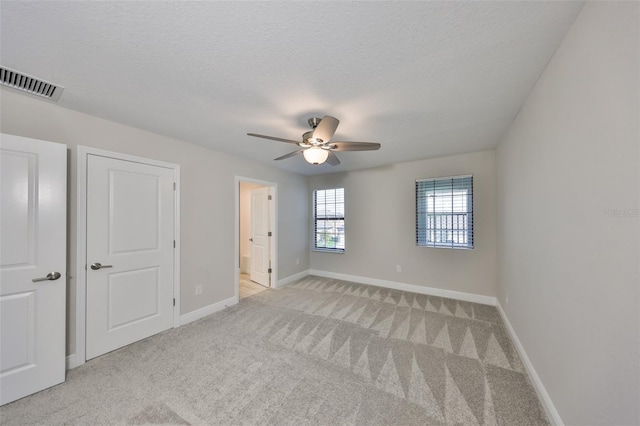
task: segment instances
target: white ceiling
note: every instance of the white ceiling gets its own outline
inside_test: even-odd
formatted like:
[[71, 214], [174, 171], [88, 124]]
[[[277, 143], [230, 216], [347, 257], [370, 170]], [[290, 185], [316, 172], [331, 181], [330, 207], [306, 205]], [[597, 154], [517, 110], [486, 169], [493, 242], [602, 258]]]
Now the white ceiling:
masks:
[[[65, 107], [259, 161], [302, 174], [328, 173], [486, 149], [497, 145], [581, 8], [582, 2], [182, 2], [1, 2], [0, 61], [3, 65], [66, 87], [58, 103]], [[272, 159], [295, 149], [293, 145], [246, 136], [247, 131], [298, 140], [307, 128], [308, 117], [333, 115], [342, 121], [333, 140], [381, 142], [380, 152], [340, 152], [341, 166], [309, 166], [300, 156], [276, 162]]]

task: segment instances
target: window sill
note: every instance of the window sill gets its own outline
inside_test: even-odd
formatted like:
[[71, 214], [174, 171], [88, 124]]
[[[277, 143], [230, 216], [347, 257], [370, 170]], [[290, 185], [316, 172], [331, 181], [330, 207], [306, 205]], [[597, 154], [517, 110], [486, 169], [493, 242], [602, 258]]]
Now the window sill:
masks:
[[418, 245], [417, 243], [416, 247], [423, 248], [432, 248], [441, 249], [460, 250], [474, 250], [474, 247], [455, 246], [435, 245]]
[[337, 249], [339, 250], [333, 249], [327, 249], [317, 248], [313, 248], [312, 251], [317, 252], [329, 253], [344, 254], [346, 250], [342, 249]]

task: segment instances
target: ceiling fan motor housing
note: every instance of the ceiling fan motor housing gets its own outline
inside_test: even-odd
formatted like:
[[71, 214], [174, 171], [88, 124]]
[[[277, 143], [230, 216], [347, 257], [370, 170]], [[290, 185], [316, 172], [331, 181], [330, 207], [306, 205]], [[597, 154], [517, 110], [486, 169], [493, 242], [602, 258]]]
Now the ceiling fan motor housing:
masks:
[[300, 146], [306, 148], [314, 146], [324, 147], [325, 142], [321, 139], [313, 137], [314, 132], [317, 127], [321, 122], [322, 118], [317, 117], [313, 117], [308, 119], [308, 123], [312, 130], [304, 133], [302, 137], [303, 142], [298, 144]]
[[318, 145], [320, 144], [318, 139], [314, 139], [313, 136], [313, 130], [311, 131], [305, 132], [302, 136], [302, 142], [298, 144], [299, 146], [304, 147], [309, 147], [313, 146]]

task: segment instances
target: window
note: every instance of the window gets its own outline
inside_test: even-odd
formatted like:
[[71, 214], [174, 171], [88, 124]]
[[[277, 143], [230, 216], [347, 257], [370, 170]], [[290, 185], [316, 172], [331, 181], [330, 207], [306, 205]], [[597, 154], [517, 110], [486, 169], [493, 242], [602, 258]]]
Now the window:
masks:
[[345, 248], [344, 209], [344, 188], [335, 188], [337, 189], [318, 190], [314, 191], [314, 249], [322, 251], [344, 252]]
[[416, 242], [418, 246], [471, 249], [474, 247], [473, 234], [473, 177], [469, 175], [452, 177], [418, 180], [416, 182]]

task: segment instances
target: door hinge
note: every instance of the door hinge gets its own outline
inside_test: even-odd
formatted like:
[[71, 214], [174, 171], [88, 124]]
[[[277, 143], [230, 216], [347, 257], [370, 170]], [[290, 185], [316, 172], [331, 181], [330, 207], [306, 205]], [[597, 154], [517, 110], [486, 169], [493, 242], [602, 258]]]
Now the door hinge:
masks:
[[173, 190], [176, 190], [176, 184], [174, 181], [173, 186]]
[[177, 247], [176, 246], [176, 243], [174, 239], [173, 241], [173, 248]]
[[269, 275], [270, 274], [272, 273], [272, 269], [270, 267], [268, 270]]
[[268, 195], [268, 200], [271, 201], [272, 199], [272, 195]]
[[269, 238], [270, 237], [272, 236], [272, 232], [270, 230], [268, 233]]
[[174, 308], [176, 304], [176, 301], [174, 297], [173, 299], [173, 304]]

